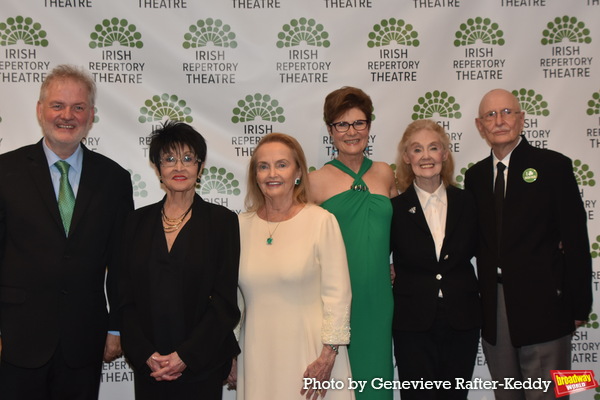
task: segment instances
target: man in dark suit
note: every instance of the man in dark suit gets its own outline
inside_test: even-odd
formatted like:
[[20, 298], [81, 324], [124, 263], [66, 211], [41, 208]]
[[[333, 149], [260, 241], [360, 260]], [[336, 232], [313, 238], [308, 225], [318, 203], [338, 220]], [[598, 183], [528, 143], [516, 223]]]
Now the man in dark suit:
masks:
[[[476, 125], [481, 135], [492, 148], [491, 155], [470, 168], [465, 175], [465, 187], [473, 193], [476, 200], [480, 235], [477, 262], [483, 308], [483, 346], [492, 378], [501, 383], [507, 378], [551, 381], [550, 370], [570, 369], [571, 333], [588, 318], [592, 303], [591, 262], [585, 212], [569, 158], [557, 152], [533, 148], [521, 134], [524, 123], [524, 116], [517, 98], [508, 91], [497, 89], [486, 94], [481, 101]], [[512, 390], [500, 387], [495, 391], [496, 399], [554, 399], [553, 386], [546, 390]]]
[[2, 343], [0, 366], [0, 396], [2, 400], [25, 399], [98, 399], [102, 360], [109, 361], [121, 354], [119, 336], [107, 333], [118, 328], [115, 314], [108, 315], [105, 298], [105, 273], [108, 266], [106, 289], [112, 310], [116, 310], [116, 277], [112, 265], [125, 217], [133, 209], [131, 181], [128, 173], [113, 161], [84, 147], [81, 142], [93, 125], [96, 84], [87, 73], [75, 67], [60, 65], [50, 73], [42, 85], [37, 106], [37, 115], [44, 137], [36, 144], [23, 147], [0, 156], [0, 332]]

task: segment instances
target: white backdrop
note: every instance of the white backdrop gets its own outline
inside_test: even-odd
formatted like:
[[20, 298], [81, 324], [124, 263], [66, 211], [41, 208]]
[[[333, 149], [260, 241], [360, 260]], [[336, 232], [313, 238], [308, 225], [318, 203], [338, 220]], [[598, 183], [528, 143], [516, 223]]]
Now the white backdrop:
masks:
[[[416, 118], [431, 117], [444, 126], [451, 138], [457, 167], [455, 174], [460, 185], [466, 167], [488, 155], [489, 149], [475, 129], [474, 120], [481, 95], [496, 86], [516, 91], [527, 114], [524, 133], [534, 145], [558, 150], [572, 158], [588, 216], [594, 266], [594, 293], [598, 294], [600, 259], [599, 189], [596, 183], [600, 169], [600, 72], [597, 58], [600, 48], [600, 0], [587, 0], [138, 0], [2, 0], [0, 15], [0, 154], [38, 140], [41, 136], [34, 112], [41, 79], [56, 64], [71, 63], [90, 68], [99, 86], [96, 124], [86, 141], [87, 146], [109, 156], [131, 171], [137, 207], [155, 202], [164, 195], [147, 158], [147, 136], [165, 117], [189, 122], [207, 138], [210, 152], [200, 194], [206, 199], [241, 212], [245, 190], [245, 170], [251, 150], [266, 132], [279, 131], [295, 135], [304, 147], [310, 166], [317, 168], [330, 159], [330, 147], [322, 118], [322, 103], [327, 93], [344, 85], [358, 86], [371, 95], [375, 108], [369, 151], [373, 159], [395, 163], [397, 144], [406, 125]], [[573, 344], [573, 369], [598, 369], [600, 334], [597, 303], [589, 325], [577, 331]], [[101, 394], [102, 399], [132, 399], [131, 373], [123, 360], [105, 366]], [[477, 360], [475, 376], [489, 378], [482, 353]], [[471, 391], [469, 399], [493, 399], [490, 391]], [[600, 398], [600, 391], [589, 391], [573, 396], [579, 399]], [[235, 394], [226, 391], [225, 399], [233, 399]]]

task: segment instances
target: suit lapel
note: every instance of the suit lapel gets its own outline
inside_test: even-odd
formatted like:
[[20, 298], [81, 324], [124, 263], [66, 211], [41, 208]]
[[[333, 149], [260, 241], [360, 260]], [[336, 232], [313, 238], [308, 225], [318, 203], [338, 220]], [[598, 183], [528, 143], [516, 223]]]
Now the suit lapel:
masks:
[[132, 240], [134, 246], [129, 254], [135, 255], [137, 265], [142, 265], [146, 266], [151, 265], [149, 258], [155, 254], [152, 250], [152, 246], [160, 246], [164, 248], [164, 252], [168, 251], [163, 229], [161, 223], [161, 216], [160, 211], [164, 202], [164, 197], [163, 200], [150, 206], [135, 214], [135, 219], [136, 223], [132, 229], [128, 234], [132, 233], [138, 236], [141, 240]]
[[103, 178], [102, 174], [103, 172], [93, 160], [94, 154], [84, 146], [82, 144], [83, 155], [82, 170], [74, 209], [73, 216], [69, 233], [75, 232], [75, 230], [85, 214], [85, 211], [88, 207], [90, 203], [94, 198], [95, 187]]
[[[537, 183], [526, 183], [523, 178], [523, 174], [526, 169], [533, 167], [537, 165], [532, 154], [533, 149], [528, 143], [524, 137], [520, 144], [514, 149], [510, 159], [506, 191], [506, 195], [504, 203], [503, 222], [503, 244], [507, 241], [507, 234], [521, 228], [524, 221], [528, 220], [527, 217], [528, 212], [522, 207], [524, 196], [531, 196], [530, 185], [534, 185]], [[529, 199], [533, 202], [535, 200]]]
[[495, 211], [495, 204], [493, 191], [494, 179], [494, 168], [492, 155], [490, 153], [490, 156], [482, 161], [481, 179], [477, 181], [482, 182], [480, 190], [481, 191], [480, 195], [475, 197], [480, 197], [477, 204], [480, 209], [478, 213], [480, 217], [480, 226], [482, 226], [482, 232], [486, 235], [488, 243], [497, 243]]
[[494, 195], [493, 191], [494, 183], [494, 171], [493, 158], [490, 154], [490, 156], [484, 160], [483, 171], [483, 182], [486, 182], [483, 186], [483, 195], [485, 199], [484, 204], [492, 208], [491, 210], [485, 210], [490, 212], [495, 215], [493, 208], [494, 202]]
[[408, 213], [408, 219], [414, 222], [419, 228], [428, 233], [430, 232], [427, 223], [425, 216], [415, 189], [413, 184], [406, 189], [405, 196], [405, 203], [404, 210], [400, 211]]
[[32, 148], [31, 153], [27, 155], [27, 163], [29, 171], [33, 179], [33, 181], [39, 192], [42, 202], [62, 232], [64, 232], [64, 228], [62, 222], [54, 189], [51, 177], [47, 159], [44, 153], [41, 140]]
[[462, 212], [462, 208], [457, 198], [459, 189], [451, 185], [446, 187], [447, 203], [447, 210], [444, 243], [445, 243], [447, 238], [449, 237], [457, 226]]
[[189, 222], [191, 222], [191, 229], [189, 237], [188, 249], [186, 258], [190, 261], [186, 263], [190, 265], [197, 263], [199, 259], [203, 259], [209, 266], [214, 260], [204, 259], [207, 255], [218, 254], [220, 252], [214, 250], [220, 248], [220, 243], [216, 243], [213, 238], [210, 228], [211, 224], [210, 215], [207, 209], [208, 205], [199, 195], [195, 194], [192, 218]]
[[193, 211], [195, 218], [196, 223], [193, 224], [192, 229], [193, 229], [191, 237], [193, 237], [194, 242], [196, 247], [198, 243], [205, 243], [207, 238], [206, 236], [209, 229], [205, 229], [210, 225], [199, 224], [196, 222], [203, 218], [208, 218], [207, 205], [206, 203], [199, 195], [195, 194], [194, 201]]
[[506, 191], [505, 204], [505, 208], [510, 207], [512, 202], [515, 197], [519, 197], [522, 186], [523, 188], [522, 181], [523, 171], [529, 166], [525, 165], [531, 160], [528, 154], [531, 147], [523, 136], [521, 143], [513, 150], [510, 159]]

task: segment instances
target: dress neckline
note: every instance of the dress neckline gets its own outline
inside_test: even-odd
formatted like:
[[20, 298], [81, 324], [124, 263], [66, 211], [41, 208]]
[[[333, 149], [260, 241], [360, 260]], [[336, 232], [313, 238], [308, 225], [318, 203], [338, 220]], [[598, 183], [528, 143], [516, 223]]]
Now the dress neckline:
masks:
[[362, 178], [363, 175], [369, 170], [373, 163], [371, 159], [364, 157], [363, 161], [359, 169], [358, 173], [356, 173], [342, 162], [340, 160], [336, 159], [326, 163], [335, 167], [342, 171], [351, 176], [354, 180], [352, 184], [349, 189], [360, 192], [369, 192], [368, 187]]
[[337, 168], [351, 176], [356, 180], [362, 180], [362, 176], [369, 170], [373, 163], [371, 159], [364, 157], [358, 172], [356, 173], [346, 165], [338, 159], [331, 160], [325, 164], [327, 165], [331, 165]]
[[258, 219], [266, 223], [271, 223], [269, 224], [278, 223], [276, 224], [284, 223], [290, 221], [291, 221], [303, 212], [309, 205], [308, 203], [304, 203], [306, 204], [302, 204], [300, 209], [295, 215], [290, 218], [286, 220], [280, 221], [268, 221], [259, 216], [257, 211], [254, 212], [254, 213]]

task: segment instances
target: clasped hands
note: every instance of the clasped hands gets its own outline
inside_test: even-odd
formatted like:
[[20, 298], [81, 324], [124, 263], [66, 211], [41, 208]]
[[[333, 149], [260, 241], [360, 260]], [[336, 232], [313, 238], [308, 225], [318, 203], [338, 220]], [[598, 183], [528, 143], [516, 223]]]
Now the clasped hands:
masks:
[[147, 359], [146, 363], [150, 368], [152, 372], [149, 376], [153, 377], [156, 381], [173, 381], [179, 378], [186, 367], [186, 365], [181, 359], [176, 352], [166, 355], [161, 355], [157, 352], [155, 352]]

